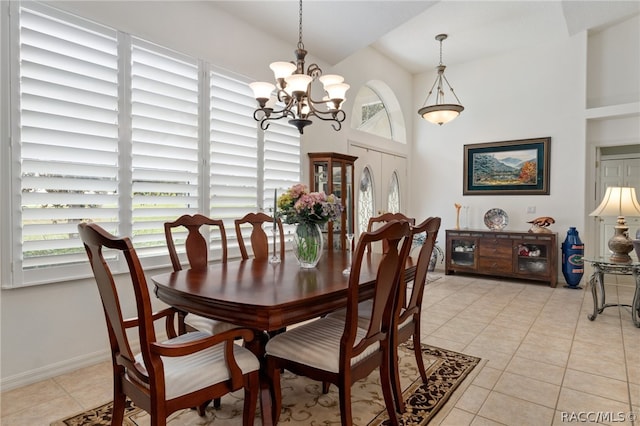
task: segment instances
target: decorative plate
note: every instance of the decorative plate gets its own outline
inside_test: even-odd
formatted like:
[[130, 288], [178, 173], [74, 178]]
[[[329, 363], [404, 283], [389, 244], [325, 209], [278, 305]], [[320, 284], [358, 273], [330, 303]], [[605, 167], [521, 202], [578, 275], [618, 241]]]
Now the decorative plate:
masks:
[[508, 222], [508, 217], [507, 213], [503, 210], [498, 208], [494, 208], [487, 211], [484, 216], [484, 222], [487, 227], [491, 230], [501, 230], [507, 226]]

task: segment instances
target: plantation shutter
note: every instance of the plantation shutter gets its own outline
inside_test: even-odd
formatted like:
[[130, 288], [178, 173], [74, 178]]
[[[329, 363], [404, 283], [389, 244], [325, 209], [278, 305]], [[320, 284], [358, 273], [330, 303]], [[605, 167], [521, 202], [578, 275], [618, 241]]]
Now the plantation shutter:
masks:
[[226, 227], [233, 226], [233, 219], [241, 217], [250, 212], [255, 212], [258, 208], [258, 149], [257, 124], [252, 115], [255, 108], [255, 100], [247, 83], [228, 75], [213, 71], [210, 74], [210, 189], [210, 207], [212, 216], [225, 220]]
[[300, 183], [300, 138], [298, 129], [284, 121], [275, 121], [270, 124], [268, 128], [264, 133], [264, 162], [263, 166], [264, 182], [264, 189], [263, 200], [269, 214], [272, 214], [274, 203], [274, 189], [277, 189], [278, 197], [287, 189], [293, 185]]
[[21, 200], [17, 223], [22, 225], [13, 229], [22, 247], [21, 258], [14, 258], [14, 284], [45, 282], [60, 277], [70, 278], [67, 266], [86, 261], [86, 255], [77, 233], [77, 224], [82, 221], [97, 222], [111, 232], [117, 232], [118, 210], [118, 93], [117, 35], [114, 31], [84, 20], [69, 21], [68, 17], [42, 5], [29, 4], [19, 8], [18, 46], [15, 50], [19, 52], [17, 101], [19, 126], [14, 127], [14, 164], [19, 164]]
[[[0, 243], [3, 251], [8, 252], [12, 265], [2, 270], [2, 288], [6, 288], [85, 278], [91, 275], [84, 248], [77, 234], [77, 224], [84, 221], [97, 223], [115, 235], [131, 237], [145, 267], [169, 266], [162, 224], [183, 214], [198, 212], [225, 220], [231, 251], [235, 246], [234, 219], [273, 203], [273, 188], [284, 189], [299, 180], [299, 151], [297, 131], [285, 123], [274, 123], [268, 133], [262, 132], [252, 116], [256, 104], [246, 79], [225, 71], [208, 72], [212, 65], [36, 2], [11, 2], [9, 6], [10, 79], [9, 122], [10, 156], [2, 157], [2, 167], [11, 175], [10, 228]], [[117, 254], [108, 254], [114, 273], [126, 271], [126, 266]], [[214, 255], [220, 247], [218, 233], [213, 233], [210, 246]], [[182, 251], [183, 236], [176, 236], [177, 250]]]
[[133, 220], [133, 244], [141, 257], [153, 255], [168, 255], [164, 233], [163, 222], [175, 220], [180, 215], [198, 213], [199, 182], [198, 127], [198, 62], [137, 39], [133, 39], [131, 54], [131, 116]]

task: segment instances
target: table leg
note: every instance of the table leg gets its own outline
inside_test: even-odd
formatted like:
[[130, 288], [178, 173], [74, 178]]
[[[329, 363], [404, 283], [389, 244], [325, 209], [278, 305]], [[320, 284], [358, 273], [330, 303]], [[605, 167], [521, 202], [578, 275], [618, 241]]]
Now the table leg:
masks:
[[633, 276], [635, 280], [635, 289], [633, 301], [631, 308], [632, 312], [631, 313], [633, 322], [635, 326], [640, 328], [640, 270], [636, 269], [633, 272]]
[[[596, 319], [597, 315], [603, 311], [605, 304], [604, 274], [596, 269], [591, 276], [589, 282], [591, 288], [593, 300], [593, 314], [588, 315], [588, 319], [592, 321]], [[601, 297], [597, 296], [600, 292]]]
[[256, 355], [260, 361], [260, 385], [259, 394], [262, 425], [265, 426], [273, 426], [273, 404], [270, 391], [270, 382], [265, 370], [264, 353], [265, 355], [265, 346], [269, 338], [267, 333], [260, 331], [256, 331], [254, 340], [247, 343], [247, 348], [251, 350]]

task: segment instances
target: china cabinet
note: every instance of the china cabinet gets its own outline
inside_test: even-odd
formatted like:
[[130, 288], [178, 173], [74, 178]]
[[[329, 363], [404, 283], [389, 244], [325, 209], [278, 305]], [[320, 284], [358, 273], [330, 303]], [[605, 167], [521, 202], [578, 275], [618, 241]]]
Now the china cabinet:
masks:
[[325, 240], [324, 247], [336, 250], [342, 250], [347, 248], [347, 241], [346, 236], [347, 232], [354, 233], [354, 164], [357, 157], [345, 154], [328, 152], [307, 153], [310, 160], [310, 191], [324, 191], [327, 195], [333, 194], [341, 199], [344, 210], [340, 221], [328, 222], [323, 229]]
[[557, 287], [557, 233], [540, 233], [470, 230], [446, 230], [446, 255], [445, 274], [451, 274], [455, 272], [463, 272], [503, 277], [517, 278], [549, 282], [551, 287]]

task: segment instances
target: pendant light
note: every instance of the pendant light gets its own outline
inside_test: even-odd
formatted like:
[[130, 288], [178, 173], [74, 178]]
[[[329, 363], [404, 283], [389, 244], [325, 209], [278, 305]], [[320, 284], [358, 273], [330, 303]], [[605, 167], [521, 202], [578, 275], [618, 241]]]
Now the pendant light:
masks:
[[[440, 61], [437, 69], [438, 73], [435, 81], [427, 95], [423, 107], [418, 110], [418, 114], [428, 121], [435, 124], [442, 125], [456, 118], [464, 109], [450, 84], [444, 74], [446, 67], [442, 62], [442, 41], [448, 38], [447, 34], [438, 34], [435, 38], [440, 44]], [[445, 103], [444, 82], [446, 84], [458, 103]], [[426, 105], [435, 88], [436, 90], [436, 96], [434, 105]]]

